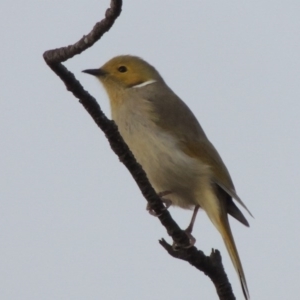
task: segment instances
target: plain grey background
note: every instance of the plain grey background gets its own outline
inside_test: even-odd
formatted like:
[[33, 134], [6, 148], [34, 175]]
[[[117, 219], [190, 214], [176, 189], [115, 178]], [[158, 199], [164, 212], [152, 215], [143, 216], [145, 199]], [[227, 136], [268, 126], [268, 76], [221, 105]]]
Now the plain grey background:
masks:
[[[71, 44], [88, 32], [103, 15], [110, 1], [4, 0], [0, 4], [0, 29], [1, 35], [0, 142], [1, 146], [0, 169], [0, 299], [6, 299], [188, 299], [217, 299], [213, 286], [208, 278], [184, 262], [171, 258], [157, 242], [162, 237], [170, 239], [158, 220], [148, 214], [145, 209], [146, 203], [130, 175], [111, 150], [105, 138], [82, 107], [43, 61], [42, 54], [45, 50]], [[80, 72], [84, 69], [99, 67], [114, 55], [131, 54], [143, 57], [158, 69], [168, 84], [192, 109], [209, 137], [218, 150], [230, 171], [238, 193], [256, 218], [247, 217], [252, 227], [247, 228], [232, 220], [231, 225], [243, 264], [252, 299], [296, 299], [299, 293], [300, 264], [299, 255], [299, 170], [300, 166], [299, 117], [299, 104], [300, 2], [295, 0], [210, 1], [135, 1], [125, 0], [121, 16], [110, 31], [93, 48], [65, 63], [91, 94], [95, 96], [106, 114], [110, 115], [108, 99], [99, 83], [92, 77]], [[198, 239], [196, 245], [208, 255], [213, 247], [221, 251], [225, 267], [237, 298], [243, 299], [238, 279], [219, 235], [204, 213], [200, 212], [193, 235]], [[192, 212], [171, 208], [170, 212], [183, 229], [188, 223]]]

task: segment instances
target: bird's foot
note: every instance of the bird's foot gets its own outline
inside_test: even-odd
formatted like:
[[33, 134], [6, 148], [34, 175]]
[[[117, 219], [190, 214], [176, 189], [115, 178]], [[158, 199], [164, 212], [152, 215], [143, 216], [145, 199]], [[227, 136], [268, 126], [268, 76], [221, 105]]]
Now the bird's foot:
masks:
[[180, 250], [181, 249], [188, 249], [194, 246], [196, 242], [196, 240], [191, 233], [188, 227], [185, 231], [184, 229], [184, 231], [187, 235], [189, 239], [189, 245], [184, 245], [184, 246], [177, 244], [174, 242], [172, 246], [172, 248], [176, 251]]
[[193, 228], [196, 218], [199, 209], [199, 205], [195, 205], [193, 213], [192, 218], [189, 225], [188, 226], [184, 231], [187, 235], [189, 239], [190, 244], [188, 246], [184, 246], [178, 245], [175, 243], [173, 243], [173, 246], [172, 246], [174, 250], [178, 250], [184, 248], [186, 249], [191, 247], [195, 245], [196, 240], [192, 235]]
[[[158, 193], [158, 195], [161, 199], [165, 206], [164, 210], [166, 210], [172, 205], [172, 201], [168, 199], [167, 199], [163, 197], [170, 194], [173, 193], [169, 191], [166, 191]], [[149, 202], [146, 207], [146, 210], [153, 216], [158, 217], [162, 214], [156, 214], [154, 210], [153, 211], [149, 204]]]

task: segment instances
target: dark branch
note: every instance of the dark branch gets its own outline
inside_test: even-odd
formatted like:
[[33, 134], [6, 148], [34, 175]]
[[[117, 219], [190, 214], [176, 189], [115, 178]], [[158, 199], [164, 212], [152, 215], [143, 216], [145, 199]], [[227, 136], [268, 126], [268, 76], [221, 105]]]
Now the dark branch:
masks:
[[122, 0], [111, 0], [111, 7], [107, 10], [105, 14], [105, 18], [101, 21], [96, 23], [92, 31], [88, 34], [84, 36], [77, 42], [75, 44], [60, 48], [51, 50], [45, 52], [43, 56], [47, 64], [52, 64], [64, 62], [69, 59], [76, 55], [80, 54], [88, 48], [94, 45], [103, 35], [105, 33], [110, 30], [110, 29], [121, 12], [122, 4]]
[[[46, 51], [43, 56], [46, 62], [49, 66], [60, 78], [66, 86], [67, 90], [71, 92], [80, 102], [91, 116], [100, 129], [104, 132], [109, 142], [112, 149], [127, 168], [136, 182], [145, 198], [148, 202], [152, 210], [159, 216], [158, 218], [174, 241], [178, 245], [185, 246], [189, 245], [189, 238], [179, 227], [165, 208], [160, 198], [156, 193], [150, 183], [143, 169], [136, 161], [133, 155], [121, 136], [115, 123], [105, 116], [96, 100], [86, 91], [75, 77], [62, 63], [90, 47], [102, 37], [102, 35], [110, 29], [121, 12], [122, 0], [112, 0], [110, 8], [106, 10], [105, 18], [100, 22], [95, 25], [91, 32], [72, 45], [52, 50]], [[161, 240], [160, 243], [167, 251], [173, 257], [188, 261], [190, 264], [203, 272], [212, 280], [216, 288], [220, 300], [234, 300], [235, 298], [226, 274], [223, 267], [220, 254], [217, 250], [213, 251], [210, 256], [205, 256], [203, 252], [194, 247], [188, 248], [181, 248], [176, 251], [165, 240]]]
[[220, 253], [218, 250], [212, 250], [210, 256], [206, 256], [203, 252], [194, 247], [188, 249], [184, 249], [177, 251], [163, 239], [158, 242], [166, 249], [166, 250], [170, 255], [176, 258], [187, 261], [193, 266], [207, 275], [211, 279], [215, 286], [219, 299], [226, 300], [234, 300], [236, 299], [234, 295], [223, 266]]

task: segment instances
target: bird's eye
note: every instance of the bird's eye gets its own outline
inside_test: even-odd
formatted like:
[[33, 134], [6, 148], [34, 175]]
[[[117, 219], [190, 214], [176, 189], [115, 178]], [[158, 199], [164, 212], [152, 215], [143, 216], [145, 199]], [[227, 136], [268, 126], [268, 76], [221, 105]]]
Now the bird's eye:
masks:
[[124, 66], [120, 66], [118, 69], [119, 72], [123, 73], [127, 71], [127, 68]]

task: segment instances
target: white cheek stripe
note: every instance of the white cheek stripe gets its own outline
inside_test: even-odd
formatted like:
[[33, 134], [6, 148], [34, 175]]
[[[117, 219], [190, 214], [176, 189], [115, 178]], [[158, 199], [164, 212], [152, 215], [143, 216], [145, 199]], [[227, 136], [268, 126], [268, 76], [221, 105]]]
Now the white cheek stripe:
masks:
[[144, 82], [140, 84], [133, 86], [131, 87], [134, 88], [140, 88], [156, 82], [156, 80], [150, 80], [145, 82]]

